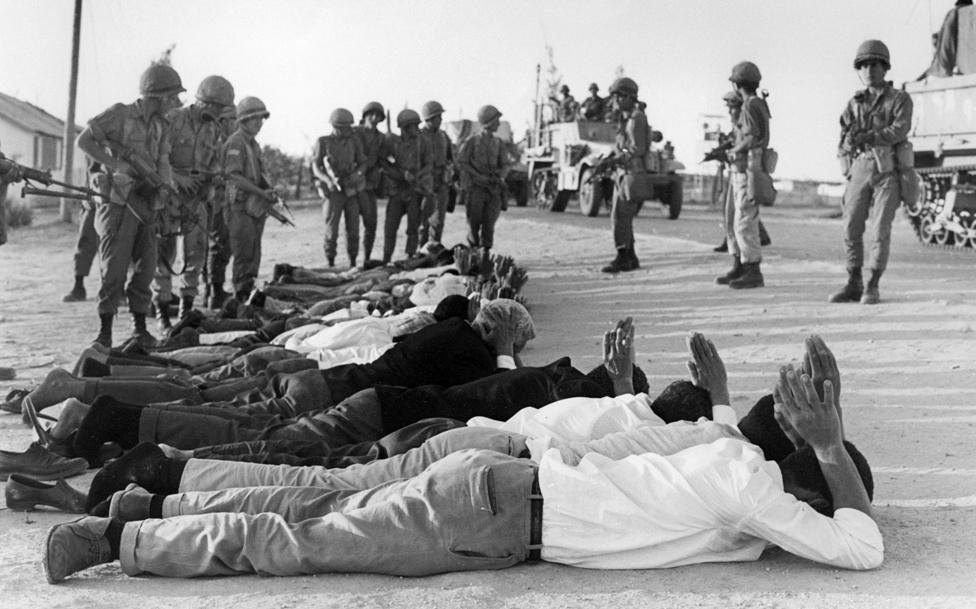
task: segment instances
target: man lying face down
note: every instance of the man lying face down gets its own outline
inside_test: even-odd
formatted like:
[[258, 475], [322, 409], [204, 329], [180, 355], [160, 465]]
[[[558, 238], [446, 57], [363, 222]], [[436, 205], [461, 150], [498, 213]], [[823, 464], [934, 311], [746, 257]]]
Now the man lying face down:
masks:
[[[254, 572], [279, 575], [331, 572], [363, 572], [411, 575], [507, 567], [526, 560], [543, 560], [591, 568], [656, 568], [703, 562], [755, 560], [770, 542], [805, 558], [844, 568], [865, 569], [877, 567], [883, 559], [883, 542], [870, 513], [867, 463], [845, 445], [832, 382], [825, 379], [820, 396], [813, 378], [788, 366], [781, 369], [775, 394], [777, 418], [785, 423], [784, 433], [804, 445], [780, 465], [764, 459], [761, 449], [745, 441], [733, 427], [724, 425], [728, 436], [666, 454], [647, 452], [626, 455], [586, 452], [577, 462], [556, 445], [526, 459], [491, 450], [469, 449], [451, 453], [414, 476], [361, 490], [314, 487], [261, 487], [155, 496], [134, 486], [112, 496], [111, 518], [87, 518], [53, 528], [48, 537], [45, 566], [49, 581], [56, 582], [81, 569], [119, 558], [125, 572], [183, 577]], [[821, 482], [830, 495], [829, 515], [821, 514], [800, 500]], [[139, 454], [145, 467], [156, 468], [160, 478], [174, 477], [158, 458]], [[363, 471], [384, 462], [359, 467]]]

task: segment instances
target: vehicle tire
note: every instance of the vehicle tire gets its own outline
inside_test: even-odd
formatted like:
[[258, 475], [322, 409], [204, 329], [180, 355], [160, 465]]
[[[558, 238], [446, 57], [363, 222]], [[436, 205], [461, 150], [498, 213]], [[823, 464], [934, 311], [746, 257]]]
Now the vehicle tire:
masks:
[[679, 218], [683, 203], [683, 183], [680, 176], [675, 176], [672, 180], [668, 187], [669, 192], [668, 203], [668, 216], [670, 220], [675, 220]]
[[551, 212], [564, 212], [570, 200], [573, 191], [567, 190], [556, 190], [550, 209]]
[[521, 207], [527, 206], [529, 198], [529, 186], [528, 181], [523, 181], [519, 180], [513, 184], [512, 190], [516, 206]]
[[[939, 229], [931, 214], [926, 214], [922, 217], [919, 229], [919, 236], [924, 243], [931, 244], [935, 244], [939, 243], [939, 235], [941, 232], [945, 232], [945, 229]], [[944, 237], [940, 238], [944, 241]]]
[[580, 209], [583, 215], [590, 217], [595, 217], [599, 215], [604, 203], [604, 191], [602, 180], [597, 179], [593, 179], [594, 172], [591, 168], [587, 168], [582, 172], [579, 193], [579, 199]]

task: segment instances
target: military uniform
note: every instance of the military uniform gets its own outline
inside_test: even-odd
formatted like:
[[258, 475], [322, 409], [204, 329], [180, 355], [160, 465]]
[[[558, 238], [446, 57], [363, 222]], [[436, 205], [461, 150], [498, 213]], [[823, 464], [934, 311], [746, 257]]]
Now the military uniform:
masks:
[[[210, 278], [212, 300], [209, 304], [213, 308], [220, 308], [226, 295], [223, 289], [226, 279], [226, 269], [231, 258], [230, 237], [227, 220], [228, 216], [226, 194], [226, 185], [218, 182], [212, 202], [212, 212], [209, 224], [209, 245], [208, 266]], [[235, 122], [232, 111], [220, 117], [219, 123], [221, 130], [221, 164], [223, 164], [223, 152], [224, 144], [235, 131]]]
[[378, 219], [377, 202], [378, 192], [381, 188], [383, 179], [382, 160], [385, 156], [386, 136], [378, 130], [362, 126], [354, 127], [354, 133], [359, 137], [365, 157], [365, 162], [363, 168], [365, 179], [365, 188], [358, 198], [359, 204], [359, 212], [362, 219], [363, 226], [362, 247], [364, 255], [364, 260], [369, 259], [374, 245]]
[[744, 97], [738, 126], [735, 130], [736, 142], [733, 148], [739, 151], [732, 163], [731, 185], [734, 205], [733, 221], [726, 226], [730, 254], [737, 256], [742, 264], [761, 262], [762, 257], [759, 226], [759, 207], [765, 180], [770, 179], [764, 168], [764, 155], [769, 143], [769, 110], [765, 100], [753, 94]]
[[606, 104], [606, 100], [598, 95], [593, 95], [583, 100], [580, 109], [580, 114], [583, 119], [593, 121], [600, 121], [604, 120]]
[[[176, 173], [189, 176], [193, 171], [212, 175], [221, 172], [222, 129], [217, 117], [203, 111], [199, 105], [195, 104], [188, 107], [175, 109], [169, 113], [171, 149], [170, 163]], [[182, 236], [183, 250], [183, 269], [180, 278], [180, 300], [192, 302], [196, 296], [207, 253], [209, 226], [214, 195], [211, 178], [205, 177], [193, 191], [181, 193], [177, 217], [171, 218], [172, 228], [177, 229]], [[176, 258], [177, 236], [173, 231], [164, 231], [159, 240], [157, 269], [153, 284], [154, 294], [157, 304], [171, 300], [172, 290], [172, 269]]]
[[[231, 255], [233, 259], [232, 272], [232, 281], [235, 294], [246, 294], [252, 290], [260, 269], [261, 255], [261, 243], [267, 215], [266, 205], [258, 195], [247, 192], [228, 183], [226, 187], [227, 219]], [[231, 176], [237, 174], [258, 187], [266, 186], [260, 146], [252, 136], [239, 127], [225, 143], [223, 153], [225, 174]]]
[[[312, 161], [321, 172], [334, 175], [338, 185], [319, 184], [319, 188], [325, 198], [323, 212], [325, 221], [324, 252], [330, 266], [333, 265], [337, 250], [337, 240], [340, 221], [345, 214], [346, 240], [347, 252], [351, 266], [355, 266], [359, 248], [359, 230], [361, 198], [365, 196], [363, 174], [366, 158], [360, 138], [351, 132], [347, 135], [334, 134], [318, 138], [313, 151]], [[325, 169], [325, 163], [329, 164], [329, 169]]]
[[[150, 286], [157, 262], [156, 214], [162, 204], [159, 191], [151, 187], [134, 169], [130, 174], [100, 172], [93, 174], [93, 183], [106, 197], [99, 199], [95, 206], [94, 225], [99, 238], [101, 285], [98, 292], [97, 307], [99, 315], [116, 315], [118, 302], [124, 291], [131, 313], [143, 316], [148, 313], [151, 299]], [[148, 163], [166, 181], [171, 181], [169, 125], [167, 120], [158, 114], [145, 118], [142, 99], [130, 104], [117, 104], [92, 119], [88, 125], [93, 139], [99, 143], [109, 142]], [[116, 158], [128, 157], [110, 146], [109, 154]], [[132, 274], [126, 286], [126, 279], [131, 266]]]
[[468, 242], [472, 247], [482, 247], [489, 249], [493, 247], [494, 228], [501, 212], [504, 195], [504, 177], [508, 169], [508, 164], [502, 140], [486, 130], [465, 140], [458, 153], [458, 165], [462, 178], [462, 184], [467, 196], [465, 204], [467, 220], [469, 225]]
[[421, 218], [421, 206], [424, 196], [429, 196], [432, 192], [432, 155], [429, 141], [418, 133], [414, 136], [402, 135], [389, 135], [386, 144], [389, 157], [392, 161], [386, 169], [388, 190], [388, 199], [385, 218], [384, 233], [383, 262], [389, 262], [392, 258], [400, 223], [403, 216], [407, 215], [406, 240], [405, 253], [410, 257], [417, 251]]
[[615, 185], [612, 203], [611, 216], [614, 244], [618, 251], [627, 249], [630, 253], [634, 252], [633, 220], [641, 202], [632, 191], [636, 175], [646, 173], [646, 162], [650, 147], [650, 129], [646, 116], [639, 106], [635, 106], [631, 112], [620, 112], [615, 140], [615, 149], [627, 159], [625, 166], [617, 168], [615, 172]]
[[442, 129], [433, 130], [426, 126], [420, 129], [421, 137], [427, 140], [431, 150], [432, 162], [432, 193], [424, 197], [420, 234], [420, 242], [425, 243], [429, 241], [441, 242], [448, 203], [451, 175], [451, 166], [453, 162], [453, 147], [449, 137]]

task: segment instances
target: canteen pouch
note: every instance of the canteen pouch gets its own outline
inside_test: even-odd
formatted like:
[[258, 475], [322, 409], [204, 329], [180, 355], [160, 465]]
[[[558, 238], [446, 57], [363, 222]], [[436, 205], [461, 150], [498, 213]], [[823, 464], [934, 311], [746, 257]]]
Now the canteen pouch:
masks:
[[920, 177], [913, 167], [909, 167], [898, 170], [901, 201], [909, 210], [915, 210], [919, 204], [920, 194]]
[[778, 152], [772, 148], [768, 148], [763, 151], [762, 164], [765, 172], [769, 174], [774, 173], [778, 163]]
[[772, 206], [775, 202], [777, 193], [773, 184], [773, 180], [769, 174], [762, 171], [751, 171], [747, 173], [747, 185], [748, 193], [755, 201], [757, 205], [766, 206]]
[[875, 164], [876, 168], [879, 173], [887, 173], [895, 170], [895, 158], [893, 146], [873, 146], [871, 151]]
[[907, 140], [894, 146], [895, 163], [899, 169], [912, 168], [914, 167], [914, 151], [913, 144]]
[[838, 159], [840, 166], [842, 175], [846, 178], [850, 177], [852, 162], [851, 155], [844, 151], [838, 151]]

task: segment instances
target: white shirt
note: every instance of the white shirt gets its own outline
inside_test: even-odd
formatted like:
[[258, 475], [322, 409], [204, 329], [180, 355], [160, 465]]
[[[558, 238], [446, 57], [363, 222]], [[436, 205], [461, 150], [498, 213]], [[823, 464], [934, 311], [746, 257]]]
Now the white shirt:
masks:
[[869, 516], [855, 509], [839, 508], [832, 519], [822, 515], [784, 491], [780, 470], [775, 463], [765, 461], [760, 448], [738, 439], [724, 438], [708, 444], [693, 446], [670, 456], [646, 453], [616, 459], [596, 453], [585, 454], [575, 466], [564, 462], [558, 449], [551, 449], [541, 457], [539, 477], [543, 497], [543, 560], [588, 568], [623, 569], [672, 567], [691, 563], [757, 560], [768, 541], [804, 558], [839, 567], [865, 570], [879, 566], [883, 559], [883, 541], [877, 525]]

